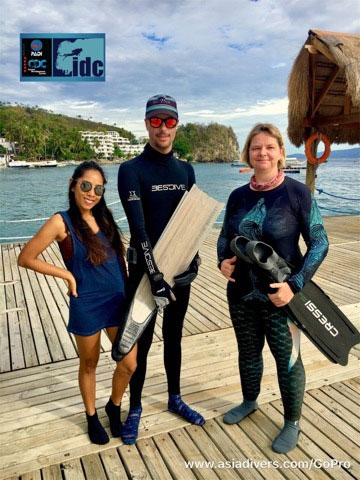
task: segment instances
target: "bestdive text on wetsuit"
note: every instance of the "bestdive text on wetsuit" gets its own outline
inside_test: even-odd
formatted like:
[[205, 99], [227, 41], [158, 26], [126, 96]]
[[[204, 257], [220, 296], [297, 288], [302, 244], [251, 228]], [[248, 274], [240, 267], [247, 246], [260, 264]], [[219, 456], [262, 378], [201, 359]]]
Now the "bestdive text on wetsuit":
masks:
[[329, 460], [315, 459], [300, 461], [283, 460], [283, 462], [262, 460], [258, 461], [249, 459], [243, 460], [233, 460], [215, 461], [186, 461], [184, 466], [188, 469], [265, 469], [269, 468], [280, 469], [303, 469], [307, 470], [314, 469], [323, 469], [342, 468], [349, 469], [351, 466], [351, 462], [347, 461], [341, 461], [334, 459]]

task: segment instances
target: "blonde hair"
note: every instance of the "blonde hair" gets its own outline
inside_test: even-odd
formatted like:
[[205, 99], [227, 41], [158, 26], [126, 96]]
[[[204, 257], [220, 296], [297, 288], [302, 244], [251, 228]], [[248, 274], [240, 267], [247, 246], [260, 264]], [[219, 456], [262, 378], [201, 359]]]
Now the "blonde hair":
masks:
[[243, 148], [241, 153], [240, 160], [244, 163], [251, 167], [249, 156], [250, 145], [253, 138], [258, 134], [263, 132], [276, 139], [278, 143], [281, 150], [281, 157], [278, 163], [278, 168], [284, 168], [286, 164], [286, 151], [284, 143], [284, 139], [282, 135], [277, 127], [271, 124], [267, 123], [256, 123], [249, 133], [247, 137]]

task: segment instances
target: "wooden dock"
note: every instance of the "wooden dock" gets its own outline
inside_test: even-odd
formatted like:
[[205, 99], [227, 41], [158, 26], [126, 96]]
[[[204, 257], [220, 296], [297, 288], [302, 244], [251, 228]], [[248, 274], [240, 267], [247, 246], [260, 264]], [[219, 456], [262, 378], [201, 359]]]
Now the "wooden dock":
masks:
[[[87, 436], [83, 405], [77, 383], [78, 357], [74, 341], [67, 331], [68, 299], [64, 282], [19, 268], [15, 262], [22, 244], [2, 244], [0, 270], [0, 479], [51, 479], [88, 480], [140, 478], [159, 479], [227, 478], [345, 479], [360, 478], [360, 408], [359, 350], [355, 348], [346, 367], [331, 364], [302, 336], [302, 356], [307, 375], [306, 393], [301, 423], [302, 431], [298, 447], [287, 455], [277, 455], [271, 449], [271, 443], [282, 424], [282, 408], [277, 382], [275, 364], [267, 346], [264, 350], [264, 375], [259, 410], [238, 425], [228, 426], [222, 423], [222, 414], [241, 400], [236, 343], [229, 317], [225, 293], [225, 282], [216, 267], [216, 243], [218, 232], [214, 228], [201, 252], [203, 263], [192, 290], [190, 305], [185, 322], [183, 346], [182, 393], [185, 400], [204, 415], [208, 422], [202, 427], [195, 427], [167, 412], [167, 387], [162, 357], [161, 318], [156, 326], [155, 339], [149, 355], [148, 372], [143, 394], [143, 413], [138, 443], [130, 448], [114, 438], [103, 447], [91, 444]], [[316, 280], [360, 329], [359, 277], [360, 267], [359, 217], [327, 217], [325, 222], [331, 244], [329, 254], [316, 276]], [[105, 334], [102, 338], [102, 351], [97, 373], [97, 408], [104, 425], [108, 430], [108, 423], [104, 408], [109, 396], [114, 365], [110, 355], [110, 343]], [[63, 264], [58, 249], [53, 243], [44, 253], [43, 258], [57, 265]], [[126, 393], [123, 403], [124, 417], [128, 408], [128, 397]], [[189, 467], [185, 462], [200, 462]], [[343, 462], [341, 466], [332, 464], [336, 461]]]

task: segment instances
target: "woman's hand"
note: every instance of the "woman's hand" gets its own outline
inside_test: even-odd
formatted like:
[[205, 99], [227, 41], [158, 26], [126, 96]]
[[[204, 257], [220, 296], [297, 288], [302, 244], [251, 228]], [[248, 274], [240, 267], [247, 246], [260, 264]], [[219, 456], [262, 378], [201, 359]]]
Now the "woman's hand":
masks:
[[277, 292], [272, 294], [268, 294], [269, 299], [271, 300], [274, 305], [278, 307], [282, 307], [289, 303], [292, 299], [294, 296], [294, 294], [290, 287], [288, 283], [284, 282], [285, 283], [274, 283], [270, 284], [271, 289], [272, 288], [278, 288]]
[[235, 267], [235, 263], [237, 259], [237, 256], [235, 256], [230, 259], [226, 259], [221, 262], [221, 264], [220, 269], [222, 274], [228, 281], [235, 282], [235, 280], [230, 276], [233, 274]]
[[68, 290], [67, 295], [71, 295], [75, 297], [78, 297], [77, 291], [77, 287], [75, 278], [72, 273], [68, 271], [67, 274], [68, 272], [67, 278], [66, 276], [65, 281], [67, 284]]

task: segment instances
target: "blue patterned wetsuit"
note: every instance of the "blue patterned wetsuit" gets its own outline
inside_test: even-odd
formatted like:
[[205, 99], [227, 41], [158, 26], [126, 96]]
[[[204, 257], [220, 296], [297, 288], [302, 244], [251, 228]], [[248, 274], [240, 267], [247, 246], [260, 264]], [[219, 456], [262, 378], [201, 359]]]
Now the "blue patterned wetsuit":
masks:
[[[250, 239], [263, 241], [271, 245], [275, 251], [294, 267], [292, 274], [288, 282], [294, 292], [300, 291], [305, 283], [310, 280], [326, 255], [328, 248], [328, 240], [316, 202], [307, 186], [286, 176], [284, 182], [275, 189], [263, 192], [251, 190], [248, 184], [233, 191], [228, 200], [224, 222], [218, 241], [218, 254], [219, 262], [234, 256], [230, 249], [230, 243], [234, 236], [243, 235]], [[305, 384], [305, 375], [300, 353], [300, 333], [282, 309], [276, 307], [267, 296], [269, 281], [252, 265], [238, 259], [232, 277], [237, 281], [228, 283], [227, 291], [230, 313], [239, 347], [239, 366], [244, 399], [255, 400], [259, 394], [263, 368], [262, 353], [265, 337], [276, 360], [279, 384], [287, 420], [298, 420], [300, 416]], [[300, 233], [308, 246], [304, 258], [300, 252], [299, 243]]]

